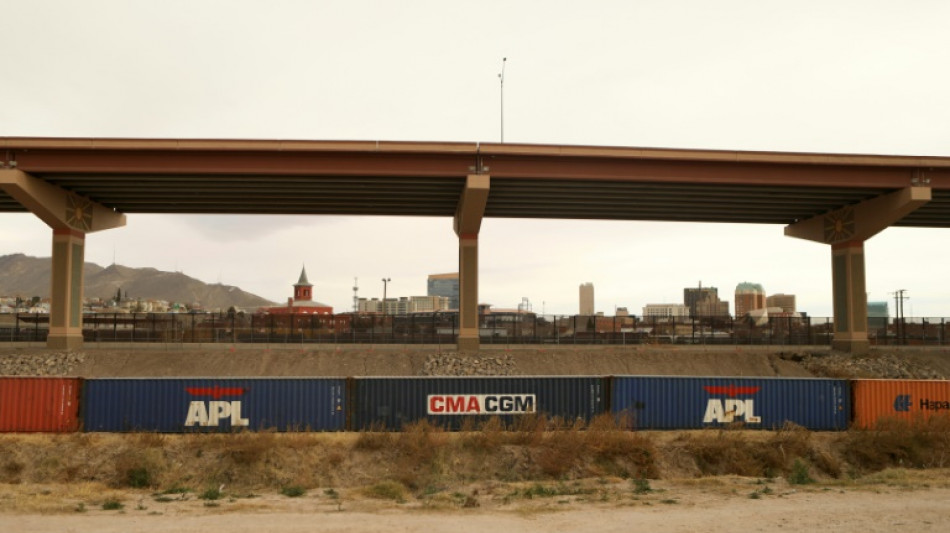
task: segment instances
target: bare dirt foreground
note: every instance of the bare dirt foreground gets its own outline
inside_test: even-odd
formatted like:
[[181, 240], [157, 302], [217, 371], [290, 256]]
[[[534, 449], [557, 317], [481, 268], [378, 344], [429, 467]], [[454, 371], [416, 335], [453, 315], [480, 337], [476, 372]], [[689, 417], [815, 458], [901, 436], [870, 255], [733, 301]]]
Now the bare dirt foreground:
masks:
[[[570, 497], [537, 498], [510, 503], [486, 493], [478, 497], [481, 507], [469, 509], [431, 507], [418, 503], [403, 504], [361, 500], [333, 500], [317, 492], [293, 499], [275, 495], [222, 503], [210, 508], [196, 499], [159, 503], [145, 493], [137, 495], [139, 504], [117, 511], [90, 509], [80, 513], [46, 515], [26, 513], [0, 515], [0, 530], [12, 532], [131, 532], [233, 533], [254, 532], [415, 532], [450, 531], [459, 533], [493, 531], [545, 532], [558, 531], [595, 531], [599, 533], [638, 531], [700, 532], [799, 531], [925, 532], [950, 530], [950, 483], [947, 470], [935, 471], [888, 471], [857, 485], [845, 484], [793, 487], [782, 482], [735, 477], [719, 477], [690, 480], [654, 481], [650, 493], [602, 502]], [[128, 493], [126, 499], [134, 501], [136, 494]]]

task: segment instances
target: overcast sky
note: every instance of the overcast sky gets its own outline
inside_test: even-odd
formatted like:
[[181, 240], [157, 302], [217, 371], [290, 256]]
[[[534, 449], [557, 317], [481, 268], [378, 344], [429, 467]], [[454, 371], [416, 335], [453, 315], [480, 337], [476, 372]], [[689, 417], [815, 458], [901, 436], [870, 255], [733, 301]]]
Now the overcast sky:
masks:
[[[498, 141], [500, 136], [500, 74], [505, 56], [504, 131], [505, 142], [655, 147], [950, 156], [950, 3], [941, 0], [655, 1], [380, 1], [0, 0], [2, 67], [0, 71], [0, 136], [299, 139], [322, 140]], [[814, 316], [831, 316], [830, 247], [783, 236], [783, 227], [723, 224], [485, 219], [480, 238], [480, 301], [513, 308], [526, 296], [538, 312], [572, 314], [578, 312], [578, 285], [593, 282], [597, 310], [611, 315], [619, 305], [638, 315], [646, 303], [681, 302], [683, 287], [714, 286], [731, 302], [738, 282], [760, 282], [768, 292], [797, 294], [799, 308]], [[214, 216], [129, 215], [127, 227], [87, 235], [87, 261], [183, 272], [206, 282], [234, 285], [274, 301], [286, 301], [304, 263], [317, 298], [342, 312], [352, 308], [354, 278], [359, 278], [359, 296], [382, 297], [382, 277], [392, 278], [387, 296], [424, 295], [427, 274], [458, 271], [457, 241], [449, 218]], [[893, 301], [892, 291], [907, 288], [906, 315], [950, 316], [948, 230], [890, 228], [866, 243], [868, 299]], [[51, 231], [33, 215], [1, 214], [0, 254], [50, 255]]]

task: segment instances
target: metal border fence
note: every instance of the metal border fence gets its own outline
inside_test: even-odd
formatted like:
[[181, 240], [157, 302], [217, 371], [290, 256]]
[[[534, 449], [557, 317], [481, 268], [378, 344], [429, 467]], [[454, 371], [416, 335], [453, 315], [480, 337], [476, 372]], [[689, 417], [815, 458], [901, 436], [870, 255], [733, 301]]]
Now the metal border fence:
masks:
[[[455, 311], [401, 315], [346, 313], [333, 315], [214, 313], [89, 313], [83, 315], [83, 334], [85, 342], [244, 343], [455, 344], [458, 332], [458, 315]], [[757, 321], [727, 317], [670, 318], [625, 316], [538, 315], [531, 313], [490, 313], [479, 316], [481, 344], [592, 344], [615, 345], [638, 344], [739, 345], [828, 345], [833, 337], [834, 324], [831, 318], [781, 316]], [[873, 345], [903, 345], [940, 346], [948, 344], [947, 318], [907, 318], [903, 319], [869, 318], [869, 339]], [[0, 315], [0, 342], [46, 342], [50, 315], [15, 313]]]

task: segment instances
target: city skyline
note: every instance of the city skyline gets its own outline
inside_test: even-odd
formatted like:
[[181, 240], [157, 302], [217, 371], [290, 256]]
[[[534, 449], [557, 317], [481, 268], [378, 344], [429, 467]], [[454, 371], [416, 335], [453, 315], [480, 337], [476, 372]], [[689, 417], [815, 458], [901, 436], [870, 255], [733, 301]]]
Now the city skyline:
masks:
[[[384, 6], [360, 0], [344, 4], [231, 2], [226, 6], [173, 0], [154, 6], [107, 0], [85, 3], [41, 0], [5, 5], [11, 25], [0, 36], [0, 45], [15, 51], [0, 76], [0, 136], [286, 139], [498, 142], [501, 116], [499, 70], [505, 57], [504, 110], [505, 142], [796, 152], [950, 156], [950, 74], [942, 67], [950, 62], [949, 5], [927, 2], [894, 8], [891, 2], [846, 0], [832, 4], [810, 0], [787, 5], [689, 1], [651, 4], [605, 1], [595, 9], [574, 4], [483, 1], [478, 10], [416, 1]], [[813, 316], [831, 316], [831, 254], [827, 246], [785, 237], [780, 226], [670, 222], [503, 219], [484, 219], [479, 237], [479, 301], [514, 309], [524, 296], [546, 313], [571, 314], [577, 310], [577, 284], [590, 281], [597, 287], [596, 312], [680, 300], [682, 288], [702, 282], [728, 293], [742, 280], [760, 282], [767, 292], [795, 293], [798, 307]], [[391, 294], [424, 294], [427, 273], [458, 271], [458, 244], [450, 219], [314, 216], [176, 216], [129, 213], [127, 226], [86, 236], [86, 261], [182, 272], [205, 282], [234, 285], [276, 302], [283, 301], [302, 264], [307, 264], [316, 297], [338, 309], [351, 308], [353, 279], [359, 278], [361, 297], [382, 297], [382, 278], [391, 278]], [[906, 316], [950, 315], [950, 287], [944, 282], [950, 257], [944, 229], [890, 228], [866, 242], [868, 300], [893, 301], [892, 292], [907, 289]], [[1, 214], [0, 254], [50, 255], [51, 231], [32, 214]], [[461, 27], [472, 28], [478, 38], [459, 39]]]
[[[807, 310], [796, 308], [796, 295], [783, 293], [770, 294], [762, 292], [757, 300], [744, 303], [740, 306], [740, 292], [747, 293], [750, 286], [764, 291], [760, 284], [744, 281], [737, 285], [733, 300], [718, 297], [718, 287], [703, 286], [683, 288], [684, 295], [681, 301], [635, 303], [631, 306], [617, 305], [612, 312], [595, 309], [594, 285], [589, 282], [580, 284], [579, 313], [548, 313], [568, 316], [573, 314], [586, 315], [625, 316], [629, 315], [653, 316], [645, 310], [649, 307], [657, 308], [671, 306], [684, 308], [687, 312], [683, 316], [689, 316], [691, 298], [687, 293], [710, 293], [718, 301], [727, 304], [732, 303], [734, 311], [729, 314], [738, 318], [745, 315], [749, 310], [770, 307], [782, 308], [784, 312], [796, 312], [808, 314]], [[394, 311], [398, 305], [406, 306], [416, 299], [427, 300], [438, 298], [440, 303], [426, 302], [422, 305], [426, 311], [458, 311], [458, 307], [450, 304], [458, 299], [458, 273], [428, 274], [427, 294], [390, 294], [385, 297], [387, 314], [400, 314]], [[291, 285], [293, 296], [289, 299], [294, 302], [311, 301], [315, 295], [310, 292], [313, 285], [308, 282], [305, 264], [297, 282]], [[361, 313], [380, 313], [383, 307], [383, 296], [361, 296], [357, 295], [357, 311]], [[517, 307], [519, 311], [527, 304], [527, 311], [545, 315], [544, 308], [534, 309], [534, 303], [524, 296]], [[156, 302], [163, 301], [162, 297], [134, 295], [134, 299], [146, 302]], [[108, 300], [110, 298], [86, 292], [84, 301]], [[890, 302], [883, 300], [868, 300], [869, 305], [874, 304], [885, 309], [890, 309]], [[515, 307], [495, 306], [485, 302], [479, 303], [501, 311], [512, 311]], [[355, 310], [352, 305], [348, 308], [333, 308], [334, 313], [345, 313]], [[283, 301], [275, 301], [273, 306], [265, 306], [260, 309], [274, 307], [284, 309]], [[166, 301], [173, 304], [191, 305], [192, 302]], [[15, 298], [9, 294], [0, 294], [0, 298]], [[666, 312], [656, 316], [672, 316]], [[42, 297], [31, 295], [25, 299]], [[637, 313], [635, 309], [641, 309], [643, 313]], [[305, 287], [305, 292], [301, 293], [301, 287]], [[393, 280], [387, 279], [387, 284]], [[43, 301], [49, 300], [44, 296]]]

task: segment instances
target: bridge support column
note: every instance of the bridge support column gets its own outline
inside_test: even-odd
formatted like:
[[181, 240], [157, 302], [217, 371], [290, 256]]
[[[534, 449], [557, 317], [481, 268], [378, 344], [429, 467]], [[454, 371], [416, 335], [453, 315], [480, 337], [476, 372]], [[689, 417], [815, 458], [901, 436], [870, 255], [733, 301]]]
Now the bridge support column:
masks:
[[834, 325], [833, 349], [859, 354], [866, 353], [870, 345], [867, 333], [867, 307], [864, 242], [932, 199], [930, 187], [913, 186], [876, 197], [856, 205], [843, 207], [825, 214], [791, 224], [785, 228], [785, 235], [832, 245], [832, 265]]
[[125, 215], [84, 197], [60, 188], [17, 169], [0, 169], [0, 188], [53, 229], [50, 323], [47, 346], [56, 349], [76, 349], [82, 347], [82, 312], [85, 233], [113, 228], [125, 225]]
[[834, 319], [834, 336], [832, 342], [832, 349], [853, 353], [857, 355], [867, 353], [870, 345], [867, 334], [867, 303], [865, 277], [865, 266], [863, 241], [850, 241], [832, 245], [832, 284]]
[[66, 229], [53, 230], [51, 292], [53, 296], [50, 311], [50, 327], [47, 339], [47, 347], [55, 349], [80, 349], [83, 343], [82, 324], [83, 275], [85, 236], [82, 232]]
[[464, 236], [459, 236], [459, 303], [460, 319], [457, 346], [458, 352], [469, 353], [477, 352], [480, 348], [479, 333], [478, 298], [478, 245], [477, 236]]
[[469, 175], [458, 205], [454, 221], [454, 229], [459, 239], [459, 329], [457, 344], [458, 351], [462, 353], [473, 353], [480, 349], [478, 305], [478, 235], [486, 204], [490, 185], [489, 175]]

